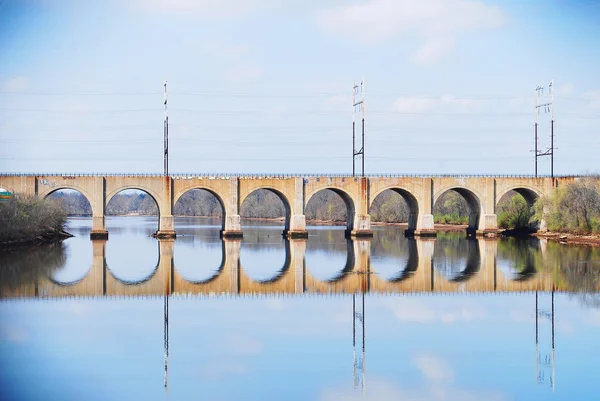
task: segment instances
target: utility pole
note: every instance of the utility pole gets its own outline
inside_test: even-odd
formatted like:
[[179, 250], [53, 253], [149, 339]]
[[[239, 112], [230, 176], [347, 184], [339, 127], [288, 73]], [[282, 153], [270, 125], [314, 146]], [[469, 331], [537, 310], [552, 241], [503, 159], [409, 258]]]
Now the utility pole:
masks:
[[168, 112], [167, 103], [168, 99], [167, 90], [167, 81], [165, 81], [164, 86], [164, 176], [168, 176], [169, 172], [168, 171]]
[[[550, 100], [538, 105], [540, 97], [543, 97], [544, 88], [540, 86], [536, 86], [535, 103], [534, 145], [535, 165], [535, 178], [538, 174], [538, 157], [550, 156], [551, 172], [551, 177], [554, 178], [554, 120], [555, 116], [554, 111], [554, 98], [553, 79], [548, 86]], [[540, 108], [544, 108], [544, 113], [551, 113], [550, 142], [550, 147], [544, 152], [538, 150], [538, 117]]]
[[[352, 126], [352, 154], [353, 162], [352, 175], [356, 176], [356, 157], [360, 155], [362, 160], [362, 165], [361, 174], [364, 178], [365, 173], [364, 172], [365, 163], [364, 152], [365, 146], [364, 142], [365, 136], [365, 108], [364, 85], [364, 79], [362, 79], [359, 87], [354, 81], [353, 85], [353, 103]], [[356, 116], [357, 112], [362, 112], [361, 127], [361, 147], [357, 152], [356, 147]], [[357, 102], [357, 94], [361, 98]]]

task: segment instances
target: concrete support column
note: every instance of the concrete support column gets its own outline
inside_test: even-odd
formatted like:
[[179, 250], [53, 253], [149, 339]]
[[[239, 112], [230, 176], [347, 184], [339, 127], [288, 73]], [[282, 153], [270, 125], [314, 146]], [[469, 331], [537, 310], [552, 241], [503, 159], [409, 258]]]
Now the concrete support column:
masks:
[[285, 228], [283, 235], [291, 239], [298, 238], [308, 238], [308, 233], [306, 229], [306, 224], [304, 212], [304, 180], [301, 176], [294, 179], [294, 198], [289, 200], [291, 204], [290, 206], [291, 212], [289, 228]]
[[429, 178], [424, 178], [422, 181], [422, 186], [423, 190], [422, 195], [422, 201], [419, 205], [419, 211], [417, 217], [416, 228], [413, 234], [416, 236], [436, 236], [437, 232], [435, 229], [433, 213], [433, 180]]
[[92, 267], [84, 279], [85, 281], [90, 275], [93, 288], [93, 292], [84, 295], [102, 296], [105, 295], [105, 271], [106, 261], [105, 256], [106, 244], [106, 240], [102, 239], [97, 240], [92, 240], [92, 253], [93, 251]]
[[422, 238], [415, 238], [418, 255], [418, 265], [416, 273], [422, 283], [420, 287], [428, 291], [434, 291], [433, 259], [435, 243], [435, 238], [420, 239]]
[[349, 228], [350, 237], [365, 238], [373, 237], [373, 232], [371, 228], [371, 218], [368, 212], [368, 208], [369, 204], [368, 200], [369, 184], [368, 178], [364, 177], [360, 177], [360, 187], [358, 193], [357, 199], [355, 199], [355, 215], [354, 217], [353, 226]]
[[93, 191], [90, 195], [91, 197], [90, 201], [92, 210], [92, 230], [90, 234], [90, 239], [94, 240], [99, 239], [108, 240], [108, 231], [106, 230], [105, 219], [106, 196], [105, 183], [104, 177], [93, 177], [94, 182], [93, 185]]
[[477, 239], [480, 253], [480, 270], [478, 274], [482, 278], [484, 285], [485, 291], [496, 291], [497, 286], [496, 263], [497, 247], [498, 241], [494, 239]]
[[485, 178], [483, 195], [483, 199], [480, 199], [481, 211], [479, 222], [479, 226], [477, 230], [477, 234], [485, 235], [497, 233], [498, 229], [497, 216], [495, 212], [496, 202], [496, 183], [494, 178]]
[[162, 279], [163, 295], [171, 295], [173, 288], [172, 282], [173, 278], [172, 276], [173, 270], [173, 260], [174, 238], [168, 238], [166, 239], [159, 239], [159, 256], [160, 254], [158, 270], [162, 275]]
[[159, 230], [156, 232], [155, 237], [164, 239], [169, 238], [176, 238], [176, 233], [174, 229], [174, 223], [172, 214], [173, 200], [172, 186], [173, 186], [171, 177], [164, 177], [163, 182], [163, 190], [164, 198], [160, 200], [159, 207], [160, 218], [159, 223]]
[[240, 262], [241, 240], [237, 238], [235, 239], [224, 239], [225, 255], [224, 271], [229, 277], [229, 292], [232, 294], [238, 294], [240, 291]]
[[239, 177], [230, 177], [229, 182], [228, 193], [223, 195], [225, 217], [224, 226], [220, 233], [221, 238], [243, 238], [243, 233], [241, 227], [241, 219], [239, 213]]
[[294, 276], [294, 294], [300, 294], [304, 293], [305, 285], [304, 279], [305, 277], [305, 263], [306, 241], [305, 239], [295, 239], [289, 241], [291, 264], [290, 269], [292, 269]]
[[364, 239], [357, 239], [353, 241], [354, 264], [355, 262], [353, 272], [359, 276], [360, 291], [364, 293], [368, 292], [370, 289], [370, 259], [371, 241]]

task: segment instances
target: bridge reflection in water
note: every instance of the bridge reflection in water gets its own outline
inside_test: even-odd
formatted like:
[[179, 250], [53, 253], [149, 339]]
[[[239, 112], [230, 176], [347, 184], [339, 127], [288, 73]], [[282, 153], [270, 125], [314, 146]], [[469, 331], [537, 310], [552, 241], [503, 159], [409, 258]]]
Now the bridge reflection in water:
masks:
[[[54, 281], [49, 274], [1, 292], [1, 298], [35, 297], [46, 298], [77, 296], [85, 297], [108, 296], [201, 295], [307, 294], [380, 293], [424, 293], [570, 291], [565, 280], [557, 279], [557, 272], [537, 269], [532, 257], [525, 256], [525, 266], [517, 270], [499, 267], [497, 261], [499, 240], [489, 239], [465, 239], [462, 248], [462, 257], [453, 259], [443, 253], [451, 249], [456, 249], [456, 243], [446, 249], [440, 239], [408, 239], [406, 265], [398, 268], [399, 272], [391, 277], [382, 277], [377, 270], [377, 263], [371, 263], [371, 242], [367, 240], [346, 240], [347, 250], [346, 263], [335, 276], [328, 279], [317, 279], [314, 274], [320, 268], [306, 263], [306, 240], [285, 240], [285, 265], [270, 279], [254, 280], [246, 273], [240, 260], [241, 240], [221, 240], [222, 263], [212, 276], [201, 281], [186, 280], [179, 272], [174, 261], [174, 240], [157, 240], [158, 262], [153, 272], [148, 276], [135, 281], [118, 279], [112, 272], [106, 262], [106, 240], [92, 240], [92, 267], [84, 277], [77, 281], [69, 283]], [[543, 263], [545, 244], [541, 241], [535, 250], [542, 258]], [[198, 258], [198, 264], [202, 266], [202, 259]], [[501, 265], [507, 263], [504, 258]]]

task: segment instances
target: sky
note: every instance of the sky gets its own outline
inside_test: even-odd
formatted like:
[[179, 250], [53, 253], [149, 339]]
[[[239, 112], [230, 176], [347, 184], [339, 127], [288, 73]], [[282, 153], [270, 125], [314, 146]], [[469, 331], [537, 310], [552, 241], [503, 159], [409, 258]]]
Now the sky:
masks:
[[[535, 87], [543, 87], [537, 105], [551, 100], [549, 86], [553, 82], [555, 131], [555, 175], [600, 173], [598, 161], [600, 109], [600, 46], [600, 3], [593, 1], [360, 0], [284, 1], [267, 0], [86, 0], [0, 0], [0, 173], [163, 173], [164, 82], [168, 81], [169, 137], [169, 172], [183, 173], [352, 173], [352, 84], [364, 81], [365, 113], [365, 169], [367, 174], [534, 174]], [[550, 114], [539, 108], [539, 150], [550, 148]], [[539, 159], [539, 174], [550, 174], [549, 156]], [[360, 112], [355, 116], [360, 139]]]

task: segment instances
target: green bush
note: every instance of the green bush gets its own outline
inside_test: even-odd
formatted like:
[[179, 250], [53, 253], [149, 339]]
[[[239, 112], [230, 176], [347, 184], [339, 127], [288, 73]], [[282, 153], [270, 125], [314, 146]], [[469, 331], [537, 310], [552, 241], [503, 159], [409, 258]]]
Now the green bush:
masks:
[[593, 232], [600, 232], [597, 221], [600, 220], [600, 195], [599, 180], [588, 178], [572, 182], [556, 189], [550, 197], [541, 197], [535, 205], [535, 218], [540, 220], [545, 219], [549, 230], [575, 233], [582, 234]]
[[60, 202], [50, 199], [43, 199], [33, 196], [19, 196], [13, 198], [7, 202], [0, 204], [0, 242], [34, 239], [40, 236], [54, 232], [63, 230], [66, 222], [67, 214], [65, 208]]
[[527, 202], [520, 194], [516, 194], [508, 201], [498, 206], [498, 227], [506, 229], [523, 229], [529, 227], [531, 221], [534, 214]]

